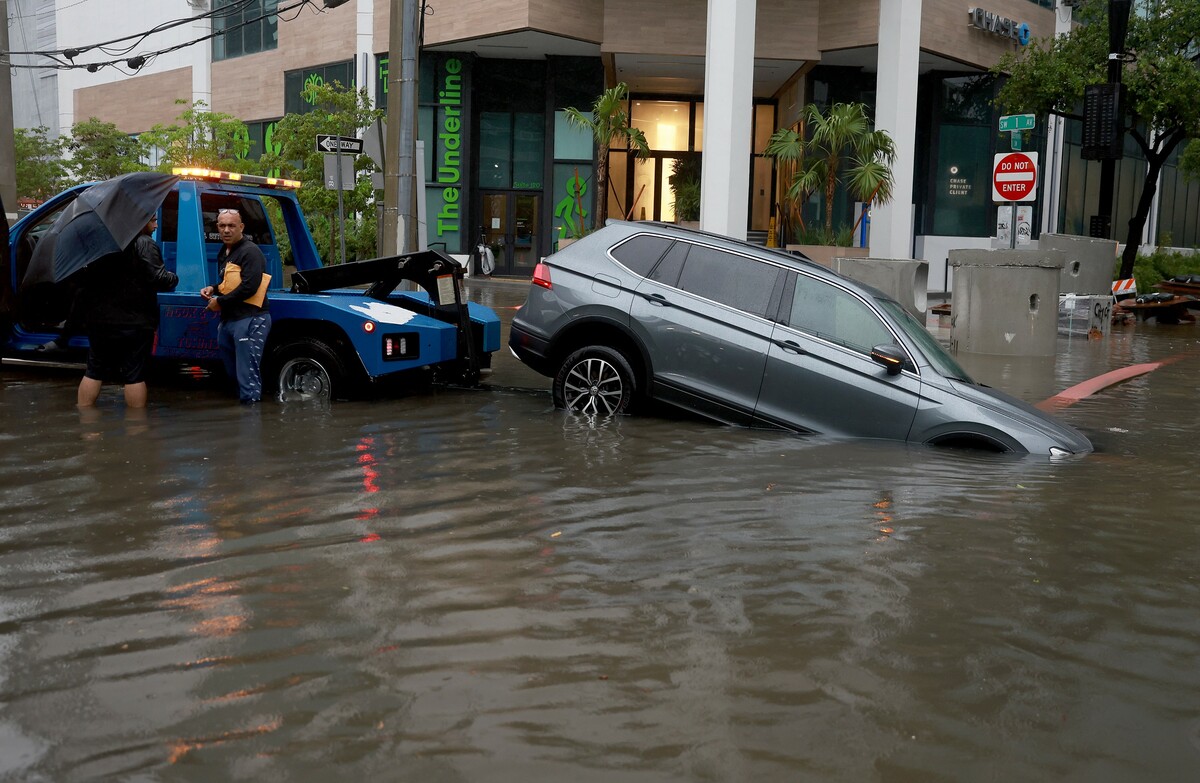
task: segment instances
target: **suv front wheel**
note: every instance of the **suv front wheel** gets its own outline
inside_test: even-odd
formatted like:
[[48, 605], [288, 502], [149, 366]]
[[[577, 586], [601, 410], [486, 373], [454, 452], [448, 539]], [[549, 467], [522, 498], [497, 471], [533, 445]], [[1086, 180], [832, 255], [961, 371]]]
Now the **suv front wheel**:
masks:
[[622, 353], [606, 346], [586, 346], [570, 354], [560, 366], [554, 380], [553, 395], [555, 405], [577, 413], [607, 417], [622, 414], [629, 408], [636, 392], [636, 378], [630, 363]]

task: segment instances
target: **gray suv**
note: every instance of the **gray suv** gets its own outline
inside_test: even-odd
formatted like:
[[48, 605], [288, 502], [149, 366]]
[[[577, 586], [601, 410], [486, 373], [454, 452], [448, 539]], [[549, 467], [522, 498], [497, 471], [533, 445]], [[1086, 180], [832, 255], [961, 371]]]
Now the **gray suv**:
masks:
[[1081, 433], [1023, 402], [973, 381], [914, 316], [885, 294], [793, 255], [667, 224], [611, 221], [607, 226], [551, 256], [536, 267], [527, 300], [513, 318], [509, 346], [522, 362], [552, 379], [554, 404], [573, 411], [600, 416], [618, 415], [653, 399], [726, 423], [819, 433], [1058, 456], [1091, 452], [1091, 443]]

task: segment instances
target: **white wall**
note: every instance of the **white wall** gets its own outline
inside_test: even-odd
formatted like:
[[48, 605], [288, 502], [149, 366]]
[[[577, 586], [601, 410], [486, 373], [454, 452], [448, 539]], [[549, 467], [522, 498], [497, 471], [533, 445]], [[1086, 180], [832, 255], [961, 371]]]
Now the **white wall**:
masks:
[[[14, 126], [18, 128], [33, 128], [46, 125], [52, 137], [58, 135], [58, 117], [57, 70], [45, 68], [25, 68], [20, 65], [46, 63], [45, 57], [13, 55], [11, 73]], [[13, 51], [47, 51], [55, 48], [55, 31], [54, 0], [8, 0], [8, 10], [10, 19], [9, 48]]]
[[[206, 10], [210, 2], [198, 9], [186, 0], [106, 0], [81, 3], [77, 0], [53, 0], [56, 9], [57, 49], [77, 48], [144, 32], [163, 23], [178, 19], [189, 19]], [[83, 68], [58, 71], [58, 121], [61, 129], [69, 129], [74, 122], [74, 92], [78, 89], [121, 81], [133, 73], [123, 63], [120, 67], [106, 66], [92, 74]], [[75, 58], [74, 62], [83, 64], [118, 59], [124, 60], [191, 41], [208, 32], [199, 32], [194, 21], [149, 36], [126, 53], [118, 51], [130, 43], [113, 44], [116, 56], [94, 49]], [[207, 90], [211, 43], [206, 41], [155, 58], [138, 72], [142, 74], [157, 73], [190, 66], [194, 68], [193, 91], [205, 97]]]

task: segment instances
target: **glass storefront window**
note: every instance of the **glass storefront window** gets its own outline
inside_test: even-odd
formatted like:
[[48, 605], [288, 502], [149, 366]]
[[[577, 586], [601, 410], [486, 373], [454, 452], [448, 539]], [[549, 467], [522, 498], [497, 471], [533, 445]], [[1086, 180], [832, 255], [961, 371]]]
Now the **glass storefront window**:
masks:
[[480, 118], [479, 163], [479, 187], [484, 188], [510, 188], [512, 184], [511, 162], [512, 142], [511, 114], [506, 112], [481, 112]]
[[578, 236], [592, 227], [592, 215], [595, 203], [591, 166], [585, 165], [555, 163], [554, 168], [554, 179], [552, 219], [552, 241]]
[[353, 61], [345, 61], [339, 63], [285, 72], [284, 76], [285, 98], [285, 114], [304, 114], [317, 109], [314, 88], [318, 86], [337, 84], [344, 88], [355, 88]]
[[702, 143], [703, 139], [704, 119], [703, 114], [705, 105], [701, 102], [697, 102], [695, 110], [695, 128], [694, 151], [702, 151], [703, 147]]
[[607, 195], [608, 203], [607, 214], [611, 217], [624, 219], [628, 206], [625, 202], [625, 198], [627, 182], [627, 173], [628, 153], [623, 151], [610, 152], [609, 157]]
[[513, 179], [512, 186], [517, 189], [541, 190], [542, 186], [544, 153], [544, 118], [542, 114], [518, 113], [512, 116], [514, 124], [512, 157], [513, 161]]
[[686, 102], [678, 102], [634, 100], [632, 109], [630, 122], [631, 126], [642, 130], [651, 149], [658, 151], [687, 151], [689, 142], [690, 120], [689, 114], [690, 104]]
[[570, 159], [587, 160], [592, 159], [592, 135], [588, 130], [579, 128], [569, 123], [564, 111], [556, 111], [555, 116], [554, 147], [554, 156], [556, 160]]
[[937, 180], [935, 184], [935, 209], [933, 217], [932, 234], [944, 236], [989, 236], [995, 228], [989, 225], [991, 194], [991, 159], [978, 151], [987, 149], [993, 131], [987, 126], [942, 125], [939, 135]]
[[759, 104], [754, 106], [754, 117], [753, 152], [757, 154], [763, 153], [774, 130], [775, 116], [774, 106], [769, 104]]
[[481, 112], [479, 156], [480, 166], [479, 183], [481, 188], [541, 189], [545, 143], [543, 117], [538, 113]]
[[635, 163], [634, 168], [632, 220], [651, 220], [655, 219], [654, 209], [657, 202], [656, 162], [651, 159], [642, 164]]

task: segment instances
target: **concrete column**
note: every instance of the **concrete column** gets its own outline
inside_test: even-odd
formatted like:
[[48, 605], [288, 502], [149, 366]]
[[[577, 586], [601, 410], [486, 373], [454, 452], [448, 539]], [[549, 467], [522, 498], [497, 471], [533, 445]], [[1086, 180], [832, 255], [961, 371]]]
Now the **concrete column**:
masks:
[[702, 170], [700, 228], [744, 241], [747, 235], [751, 138], [753, 104], [752, 95], [755, 38], [756, 0], [708, 0], [704, 110], [704, 156]]
[[873, 257], [911, 258], [913, 251], [913, 192], [916, 137], [916, 111], [922, 0], [886, 0], [880, 3], [878, 45], [876, 104], [876, 128], [887, 131], [895, 142], [897, 154], [893, 169], [894, 178], [893, 199], [889, 204], [872, 208], [870, 231], [870, 252]]
[[1066, 261], [1065, 252], [1058, 250], [993, 250], [958, 249], [949, 251], [949, 262], [955, 269], [955, 287], [952, 305], [950, 339], [952, 352], [1015, 356], [1053, 356], [1056, 350], [1058, 311], [1059, 278]]
[[[1047, 116], [1047, 148], [1041, 176], [1042, 182], [1041, 192], [1042, 210], [1041, 234], [1054, 233], [1059, 231], [1058, 208], [1061, 199], [1062, 179], [1062, 168], [1065, 122], [1061, 116], [1052, 113]], [[1067, 35], [1071, 28], [1073, 16], [1073, 7], [1065, 4], [1063, 0], [1057, 0], [1055, 19], [1055, 37]]]
[[356, 62], [358, 66], [358, 87], [366, 87], [373, 105], [375, 98], [374, 48], [373, 46], [374, 0], [358, 0], [356, 10]]
[[[212, 50], [213, 44], [211, 40], [203, 40], [191, 47], [192, 60], [191, 64], [192, 78], [192, 102], [203, 101], [212, 110]], [[205, 17], [194, 19], [192, 26], [192, 39], [197, 40], [212, 35], [212, 16]], [[206, 12], [204, 8], [193, 8], [193, 16]]]

